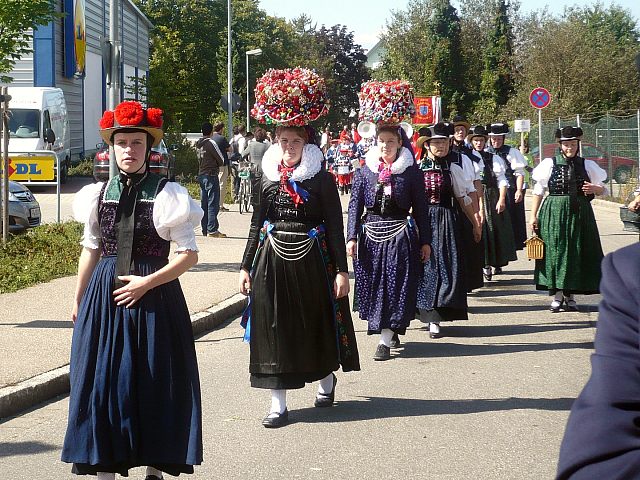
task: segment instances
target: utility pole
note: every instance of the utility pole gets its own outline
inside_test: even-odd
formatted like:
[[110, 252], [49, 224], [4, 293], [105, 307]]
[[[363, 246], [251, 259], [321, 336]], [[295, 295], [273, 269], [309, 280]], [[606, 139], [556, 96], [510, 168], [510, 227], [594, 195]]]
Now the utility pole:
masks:
[[233, 121], [232, 114], [233, 116], [232, 83], [232, 11], [231, 0], [227, 0], [228, 14], [228, 37], [227, 39], [228, 43], [227, 54], [227, 80], [228, 86], [227, 90], [228, 130], [227, 135], [230, 140], [233, 134]]
[[[110, 46], [108, 53], [109, 56], [107, 76], [108, 104], [108, 109], [113, 111], [118, 104], [120, 97], [120, 53], [119, 30], [119, 0], [109, 0], [109, 42]], [[111, 178], [117, 175], [117, 167], [113, 147], [109, 147], [109, 177]]]
[[8, 242], [9, 225], [9, 162], [8, 151], [9, 137], [8, 114], [8, 103], [11, 98], [8, 94], [8, 87], [4, 86], [1, 90], [0, 95], [0, 101], [2, 106], [0, 109], [0, 131], [2, 135], [2, 142], [3, 146], [2, 151], [2, 235], [3, 246]]

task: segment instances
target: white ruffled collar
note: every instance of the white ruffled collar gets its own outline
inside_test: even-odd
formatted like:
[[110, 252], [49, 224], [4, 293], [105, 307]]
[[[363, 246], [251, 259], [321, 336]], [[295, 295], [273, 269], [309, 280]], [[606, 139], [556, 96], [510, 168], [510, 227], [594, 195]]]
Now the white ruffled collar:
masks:
[[[401, 174], [409, 167], [415, 163], [414, 155], [405, 147], [402, 147], [399, 157], [391, 164], [391, 174]], [[379, 146], [375, 145], [370, 148], [365, 157], [366, 166], [373, 172], [377, 174], [380, 163], [381, 155], [381, 151]]]
[[[304, 145], [301, 162], [294, 170], [290, 179], [299, 182], [312, 178], [321, 170], [324, 156], [321, 150], [316, 145], [310, 144]], [[280, 166], [282, 158], [282, 150], [279, 145], [274, 144], [265, 152], [262, 162], [262, 167], [263, 173], [270, 181], [279, 182], [281, 177], [278, 167]]]

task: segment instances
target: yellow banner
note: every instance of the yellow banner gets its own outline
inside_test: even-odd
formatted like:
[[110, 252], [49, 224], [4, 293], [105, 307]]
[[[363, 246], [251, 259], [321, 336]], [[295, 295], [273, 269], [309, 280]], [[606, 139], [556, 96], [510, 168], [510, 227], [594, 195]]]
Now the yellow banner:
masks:
[[11, 156], [9, 159], [9, 179], [15, 181], [55, 181], [55, 174], [56, 158], [53, 154], [52, 156]]

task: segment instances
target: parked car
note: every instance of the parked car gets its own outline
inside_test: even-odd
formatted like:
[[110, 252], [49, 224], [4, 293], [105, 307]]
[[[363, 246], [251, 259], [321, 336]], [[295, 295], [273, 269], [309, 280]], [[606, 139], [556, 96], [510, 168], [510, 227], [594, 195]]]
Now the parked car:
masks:
[[[32, 193], [26, 186], [14, 181], [9, 181], [9, 232], [16, 233], [41, 224], [41, 215], [40, 206]], [[0, 215], [0, 226], [3, 221]]]
[[[613, 170], [613, 179], [620, 184], [625, 184], [630, 180], [633, 168], [638, 166], [638, 161], [630, 158], [611, 155], [612, 166]], [[601, 148], [591, 143], [582, 142], [582, 154], [585, 159], [593, 160], [602, 168], [607, 172], [609, 168], [609, 159], [607, 153]], [[543, 158], [552, 157], [560, 153], [559, 147], [557, 143], [543, 145]], [[539, 162], [538, 147], [536, 146], [530, 150], [536, 164]]]
[[[151, 149], [150, 158], [150, 171], [165, 177], [171, 181], [175, 181], [175, 157], [173, 153], [177, 148], [175, 145], [171, 145], [169, 149], [162, 139], [159, 145]], [[109, 177], [109, 146], [105, 143], [100, 143], [95, 146], [98, 150], [94, 158], [94, 165], [93, 169], [94, 177], [97, 181], [106, 181]]]

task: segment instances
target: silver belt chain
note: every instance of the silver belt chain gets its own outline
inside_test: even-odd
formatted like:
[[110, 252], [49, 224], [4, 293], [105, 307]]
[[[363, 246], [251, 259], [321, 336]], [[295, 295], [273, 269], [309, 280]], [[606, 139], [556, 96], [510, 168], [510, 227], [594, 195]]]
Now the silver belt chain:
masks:
[[409, 222], [408, 218], [403, 220], [387, 220], [367, 222], [363, 224], [363, 230], [367, 238], [372, 241], [378, 243], [382, 243], [394, 238], [403, 232], [408, 227]]
[[269, 233], [268, 236], [272, 247], [277, 256], [286, 261], [296, 261], [305, 257], [313, 247], [316, 238], [309, 237], [307, 233], [298, 232], [276, 231], [275, 234], [287, 234], [307, 237], [301, 241], [289, 242], [277, 239], [273, 233]]

